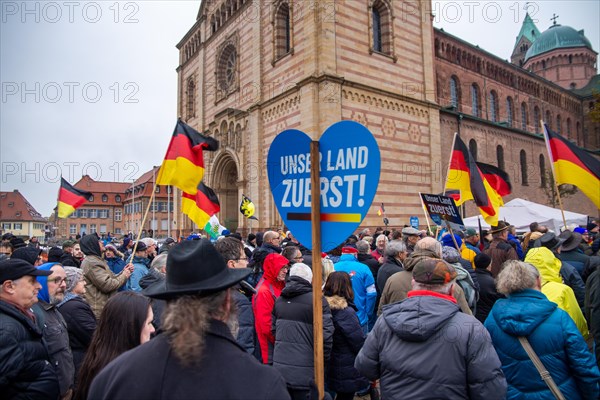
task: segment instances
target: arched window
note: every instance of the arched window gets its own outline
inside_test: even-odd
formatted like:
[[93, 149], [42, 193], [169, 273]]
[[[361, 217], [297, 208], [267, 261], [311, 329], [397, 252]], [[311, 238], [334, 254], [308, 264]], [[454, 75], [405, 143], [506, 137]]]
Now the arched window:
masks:
[[291, 16], [289, 4], [285, 1], [280, 3], [277, 9], [275, 17], [275, 30], [274, 28], [275, 36], [276, 58], [282, 57], [291, 51]]
[[474, 83], [471, 87], [472, 112], [472, 115], [477, 116], [475, 117], [480, 117], [480, 97], [479, 90], [478, 86]]
[[542, 69], [546, 69], [546, 61], [544, 60], [542, 60]]
[[545, 114], [545, 120], [544, 122], [549, 126], [547, 127], [552, 128], [552, 119], [550, 110], [547, 110]]
[[562, 125], [561, 116], [559, 115], [557, 115], [556, 120], [556, 130], [558, 134], [562, 134]]
[[116, 195], [115, 198], [115, 200], [117, 203], [121, 202], [121, 197], [120, 195]]
[[570, 138], [572, 132], [571, 131], [571, 119], [569, 118], [567, 118], [566, 125], [567, 133], [567, 137]]
[[506, 103], [507, 111], [507, 118], [508, 126], [511, 127], [513, 126], [513, 113], [514, 115], [513, 101], [511, 97], [507, 97]]
[[505, 170], [504, 151], [502, 146], [500, 145], [498, 145], [496, 149], [497, 160], [498, 168], [502, 169], [500, 170]]
[[521, 177], [521, 181], [523, 186], [528, 186], [528, 179], [527, 162], [527, 158], [525, 150], [521, 150], [520, 153], [520, 159]]
[[105, 194], [103, 194], [101, 198], [102, 202], [107, 202], [108, 200], [108, 196]]
[[540, 118], [541, 120], [540, 110], [538, 106], [535, 106], [534, 109], [534, 119], [533, 123], [535, 128], [535, 133], [539, 133], [540, 131]]
[[186, 95], [186, 105], [187, 119], [190, 119], [195, 117], [195, 83], [193, 79], [189, 79], [188, 81]]
[[453, 75], [450, 79], [450, 89], [451, 105], [457, 109], [458, 109], [459, 100], [458, 87], [458, 79], [454, 76]]
[[576, 124], [576, 137], [575, 139], [576, 143], [579, 143], [580, 135], [580, 124], [579, 120]]
[[540, 178], [540, 180], [542, 189], [543, 188], [545, 188], [547, 184], [546, 170], [545, 163], [545, 159], [543, 154], [540, 154], [539, 157]]
[[497, 95], [496, 93], [493, 89], [489, 94], [489, 104], [490, 118], [492, 122], [497, 122], [498, 118], [498, 104]]
[[473, 139], [472, 138], [469, 142], [469, 151], [471, 154], [474, 160], [477, 161], [477, 153], [478, 149], [477, 148], [477, 144], [475, 140]]
[[524, 132], [525, 131], [527, 130], [528, 120], [527, 109], [527, 105], [524, 101], [521, 105], [521, 128]]
[[389, 55], [392, 54], [392, 20], [389, 6], [385, 0], [378, 0], [373, 3], [371, 10], [372, 26], [372, 49], [373, 51]]

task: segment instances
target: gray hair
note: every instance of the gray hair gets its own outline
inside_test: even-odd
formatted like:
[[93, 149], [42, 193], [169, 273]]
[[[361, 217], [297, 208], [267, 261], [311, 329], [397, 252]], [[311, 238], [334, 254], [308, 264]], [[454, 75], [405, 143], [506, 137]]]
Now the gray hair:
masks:
[[540, 276], [538, 271], [534, 266], [529, 263], [515, 260], [510, 260], [503, 263], [499, 274], [496, 281], [497, 291], [502, 294], [507, 295], [527, 289], [536, 289], [536, 283]]
[[153, 268], [157, 271], [161, 273], [163, 273], [163, 269], [166, 268], [167, 259], [168, 255], [165, 253], [159, 255], [154, 258], [151, 264], [151, 268]]
[[368, 254], [370, 249], [370, 246], [368, 242], [364, 240], [361, 240], [356, 243], [356, 247], [359, 253], [362, 254]]
[[455, 279], [445, 284], [426, 284], [417, 282], [413, 280], [412, 283], [412, 290], [425, 290], [447, 295], [452, 295], [451, 290], [451, 286], [455, 283]]
[[432, 251], [437, 254], [439, 258], [442, 258], [442, 244], [438, 241], [431, 237], [426, 237], [419, 240], [415, 245], [415, 250], [428, 250]]
[[388, 244], [385, 250], [385, 256], [390, 257], [394, 257], [401, 253], [406, 252], [407, 250], [406, 245], [403, 241], [399, 240], [393, 240], [388, 243]]

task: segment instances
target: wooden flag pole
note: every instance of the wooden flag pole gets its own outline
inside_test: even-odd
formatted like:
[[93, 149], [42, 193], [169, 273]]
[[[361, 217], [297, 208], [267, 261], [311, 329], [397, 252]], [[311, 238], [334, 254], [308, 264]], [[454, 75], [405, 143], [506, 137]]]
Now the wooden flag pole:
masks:
[[456, 249], [457, 249], [459, 253], [460, 255], [460, 248], [457, 242], [451, 227], [449, 222], [446, 220], [445, 220], [448, 230]]
[[456, 139], [456, 137], [458, 134], [456, 131], [453, 137], [453, 141], [452, 143], [450, 157], [447, 170], [446, 179], [445, 179], [443, 195], [445, 196], [447, 184], [448, 179], [450, 170], [453, 153], [454, 148]]
[[313, 293], [313, 324], [314, 346], [314, 365], [315, 381], [318, 391], [319, 399], [323, 399], [324, 395], [324, 356], [323, 333], [322, 289], [322, 268], [321, 249], [320, 184], [319, 141], [311, 141], [310, 149], [311, 159], [311, 205], [312, 211], [311, 215], [312, 233], [313, 277], [312, 283]]
[[419, 198], [421, 202], [423, 211], [425, 216], [428, 228], [428, 233], [429, 231], [432, 235], [433, 233], [428, 216], [428, 214], [420, 192], [419, 193]]
[[544, 132], [544, 138], [546, 146], [549, 156], [551, 167], [552, 176], [558, 200], [565, 229], [567, 225], [563, 206], [556, 178], [554, 167], [554, 162], [550, 146], [549, 139], [544, 122], [541, 119], [540, 122], [541, 126]]

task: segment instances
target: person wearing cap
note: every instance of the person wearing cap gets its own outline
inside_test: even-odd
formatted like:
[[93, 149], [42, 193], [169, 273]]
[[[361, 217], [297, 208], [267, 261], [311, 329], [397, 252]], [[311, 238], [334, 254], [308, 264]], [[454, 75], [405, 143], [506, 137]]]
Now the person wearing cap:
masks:
[[38, 248], [27, 246], [18, 248], [12, 253], [11, 258], [16, 259], [21, 259], [31, 264], [36, 267], [43, 264], [43, 260], [41, 256], [42, 250]]
[[[254, 354], [255, 348], [255, 320], [250, 299], [256, 292], [252, 286], [243, 281], [232, 288], [231, 293], [233, 301], [235, 302], [238, 313], [238, 323], [239, 329], [235, 340], [250, 354]], [[247, 268], [248, 264], [248, 258], [244, 250], [243, 242], [233, 237], [229, 237], [218, 240], [215, 244], [215, 247], [227, 264], [228, 268]]]
[[[290, 268], [289, 279], [275, 303], [273, 310], [272, 332], [275, 339], [273, 351], [273, 367], [280, 371], [285, 380], [292, 399], [306, 399], [315, 390], [314, 381], [313, 299], [312, 280], [313, 276], [310, 267], [302, 263], [296, 263]], [[325, 365], [329, 361], [333, 340], [334, 329], [331, 312], [328, 304], [323, 296], [322, 303], [323, 355]]]
[[472, 267], [475, 268], [474, 259], [481, 251], [478, 247], [480, 240], [479, 234], [476, 230], [472, 228], [467, 228], [464, 234], [463, 245], [461, 249], [461, 256], [472, 264]]
[[168, 253], [168, 252], [176, 243], [175, 239], [171, 238], [172, 237], [167, 237], [160, 248], [159, 252], [159, 256], [161, 254]]
[[125, 256], [122, 258], [127, 259], [131, 256], [131, 252], [133, 247], [134, 242], [132, 240], [129, 236], [125, 236], [123, 239], [122, 245], [117, 249]]
[[153, 238], [148, 237], [140, 239], [140, 242], [142, 242], [146, 245], [146, 249], [147, 257], [150, 261], [151, 262], [157, 254], [157, 243]]
[[280, 254], [271, 253], [267, 255], [263, 263], [264, 273], [256, 286], [256, 292], [252, 298], [252, 308], [254, 313], [255, 323], [255, 327], [258, 345], [255, 351], [255, 356], [264, 364], [272, 364], [272, 354], [274, 342], [274, 337], [272, 333], [272, 313], [275, 302], [285, 285], [286, 276], [289, 270], [289, 260]]
[[583, 237], [579, 246], [580, 250], [586, 255], [591, 256], [593, 255], [593, 252], [591, 246], [592, 241], [590, 239], [589, 232], [584, 228], [580, 227], [576, 227], [573, 231], [573, 232], [578, 233]]
[[487, 254], [481, 253], [475, 257], [475, 271], [480, 287], [475, 316], [480, 322], [484, 323], [495, 302], [500, 298], [504, 297], [503, 295], [497, 292], [495, 281], [491, 273], [491, 259]]
[[73, 357], [73, 361], [76, 377], [87, 350], [90, 344], [97, 325], [96, 319], [90, 306], [85, 301], [83, 297], [86, 291], [82, 270], [75, 267], [64, 267], [66, 278], [66, 291], [63, 300], [56, 306], [66, 322], [69, 338], [69, 343]]
[[[119, 252], [115, 246], [111, 244], [106, 244], [104, 253], [103, 257], [106, 261], [111, 271], [117, 276], [125, 267], [126, 263], [121, 252]], [[124, 291], [125, 286], [119, 289]]]
[[155, 338], [131, 350], [114, 360], [99, 373], [91, 384], [88, 399], [92, 400], [128, 398], [133, 400], [158, 399], [224, 399], [257, 398], [269, 400], [290, 399], [284, 379], [276, 369], [260, 364], [236, 342], [232, 333], [237, 318], [231, 297], [231, 288], [249, 275], [250, 271], [244, 268], [229, 268], [209, 240], [203, 239], [195, 241], [184, 241], [174, 246], [168, 253], [166, 277], [165, 281], [149, 287], [142, 292], [146, 296], [167, 301], [162, 330]]
[[81, 265], [86, 285], [85, 299], [92, 309], [97, 319], [98, 319], [108, 299], [117, 293], [118, 289], [124, 285], [130, 277], [134, 267], [130, 264], [126, 266], [120, 274], [116, 275], [111, 271], [107, 263], [102, 257], [102, 251], [100, 243], [96, 235], [85, 235], [81, 241], [81, 246], [83, 251], [86, 256]]
[[42, 286], [38, 293], [38, 301], [32, 308], [39, 325], [43, 325], [43, 336], [46, 343], [51, 362], [57, 373], [60, 389], [60, 397], [64, 399], [70, 399], [74, 388], [75, 372], [72, 353], [69, 342], [69, 334], [66, 322], [56, 306], [63, 301], [66, 289], [66, 274], [63, 266], [58, 263], [47, 263], [38, 267], [38, 269], [51, 272], [50, 276], [38, 276], [37, 280]]
[[358, 250], [353, 247], [346, 246], [342, 248], [342, 253], [338, 262], [334, 264], [335, 271], [347, 272], [350, 276], [354, 293], [354, 298], [357, 309], [357, 314], [361, 326], [364, 332], [368, 333], [369, 329], [368, 322], [375, 310], [374, 309], [377, 297], [375, 282], [373, 275], [367, 266], [357, 260]]
[[[431, 237], [425, 237], [417, 242], [414, 252], [409, 255], [404, 261], [404, 270], [393, 275], [388, 279], [384, 287], [381, 297], [377, 314], [381, 315], [384, 306], [404, 300], [412, 287], [411, 285], [414, 267], [423, 259], [431, 258], [442, 259], [442, 246], [440, 242]], [[454, 285], [452, 294], [456, 300], [462, 312], [471, 315], [473, 314], [466, 300], [464, 292], [459, 285]]]
[[60, 393], [57, 374], [50, 360], [43, 338], [42, 328], [37, 323], [31, 308], [38, 300], [37, 296], [42, 285], [36, 280], [36, 276], [48, 276], [53, 273], [48, 270], [39, 270], [29, 263], [20, 259], [9, 259], [0, 261], [0, 396], [7, 399], [18, 398], [43, 399], [56, 400]]
[[542, 246], [531, 249], [526, 255], [525, 262], [529, 263], [535, 267], [539, 272], [541, 283], [541, 291], [549, 300], [557, 304], [559, 308], [567, 312], [574, 322], [585, 339], [587, 339], [589, 335], [588, 327], [580, 306], [571, 287], [563, 283], [563, 280], [560, 273], [561, 266], [561, 262], [549, 248]]
[[457, 273], [453, 267], [441, 259], [424, 258], [419, 260], [413, 268], [412, 287], [404, 301], [390, 305], [384, 309], [373, 330], [368, 336], [355, 361], [355, 368], [370, 380], [380, 379], [381, 398], [392, 399], [506, 399], [506, 383], [499, 358], [491, 343], [490, 336], [479, 321], [472, 316], [461, 312], [456, 300], [452, 295]]
[[582, 235], [579, 233], [566, 230], [561, 233], [559, 237], [564, 240], [561, 246], [560, 252], [557, 256], [561, 261], [566, 262], [575, 267], [575, 268], [582, 278], [584, 278], [584, 270], [586, 266], [590, 261], [590, 257], [584, 254], [579, 247], [582, 241]]
[[509, 232], [509, 225], [503, 221], [499, 221], [497, 226], [492, 226], [490, 232], [493, 238], [489, 246], [482, 251], [492, 259], [492, 264], [491, 271], [493, 276], [496, 277], [500, 271], [502, 265], [505, 261], [512, 260], [520, 260], [516, 251], [507, 240]]
[[149, 273], [149, 268], [151, 261], [148, 257], [147, 252], [148, 249], [146, 243], [140, 240], [134, 248], [135, 250], [135, 254], [133, 258], [127, 261], [134, 265], [134, 270], [132, 274], [127, 283], [127, 290], [138, 292], [142, 290], [141, 286], [139, 284], [140, 280]]
[[526, 262], [508, 261], [497, 277], [497, 290], [508, 298], [496, 301], [485, 324], [502, 363], [502, 367], [508, 383], [508, 399], [556, 399], [554, 395], [521, 345], [518, 337], [526, 337], [529, 342], [558, 387], [565, 399], [598, 399], [600, 375], [593, 356], [572, 319], [554, 302], [544, 295], [542, 286], [544, 282], [538, 270]]
[[408, 255], [409, 255], [414, 251], [416, 243], [420, 240], [420, 234], [421, 232], [416, 229], [412, 227], [406, 227], [402, 229], [402, 236], [406, 246]]

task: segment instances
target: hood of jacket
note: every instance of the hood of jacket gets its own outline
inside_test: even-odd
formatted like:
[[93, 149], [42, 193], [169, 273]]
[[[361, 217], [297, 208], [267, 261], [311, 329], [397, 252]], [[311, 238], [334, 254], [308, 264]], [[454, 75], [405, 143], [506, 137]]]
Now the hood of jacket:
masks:
[[[40, 284], [41, 288], [38, 293], [38, 299], [43, 301], [50, 304], [50, 299], [48, 290], [48, 286], [47, 282], [48, 276], [37, 276], [36, 279]], [[61, 265], [56, 262], [46, 263], [41, 265], [36, 268], [40, 270], [49, 271], [55, 265]]]
[[440, 259], [439, 255], [433, 251], [429, 249], [419, 249], [412, 252], [404, 261], [404, 269], [407, 271], [412, 271], [415, 265], [421, 260], [427, 258], [431, 258]]
[[281, 297], [287, 298], [291, 298], [296, 297], [303, 294], [312, 292], [312, 284], [306, 280], [298, 276], [292, 276], [286, 284], [281, 293]]
[[328, 303], [331, 310], [340, 310], [345, 308], [348, 307], [348, 303], [346, 299], [345, 298], [340, 296], [335, 295], [330, 297], [325, 297]]
[[410, 297], [402, 301], [386, 307], [381, 315], [392, 331], [404, 341], [415, 342], [422, 342], [427, 340], [443, 328], [443, 327], [460, 309], [458, 305], [448, 300], [436, 296], [433, 291], [431, 295], [421, 295]]
[[522, 291], [513, 293], [506, 299], [498, 299], [491, 310], [491, 316], [502, 330], [508, 334], [515, 336], [527, 336], [530, 334], [555, 311], [558, 305], [550, 301], [543, 293], [533, 289], [526, 289]]
[[262, 278], [274, 285], [278, 285], [283, 287], [283, 282], [277, 281], [277, 276], [282, 267], [288, 264], [290, 262], [283, 255], [272, 253], [267, 255], [264, 261], [263, 266], [264, 273]]
[[556, 257], [552, 251], [545, 247], [537, 247], [530, 250], [525, 258], [525, 262], [529, 263], [535, 266], [538, 270], [542, 279], [542, 284], [549, 282], [553, 282], [562, 283], [562, 279], [560, 275], [561, 261]]
[[97, 256], [101, 258], [102, 254], [99, 243], [99, 239], [95, 235], [91, 234], [83, 237], [80, 242], [80, 247], [82, 252], [86, 255], [93, 255]]
[[140, 279], [139, 284], [142, 289], [144, 289], [154, 284], [154, 283], [164, 281], [166, 278], [159, 272], [153, 268], [148, 271], [150, 272]]

